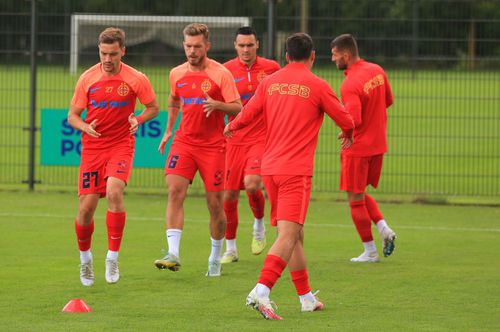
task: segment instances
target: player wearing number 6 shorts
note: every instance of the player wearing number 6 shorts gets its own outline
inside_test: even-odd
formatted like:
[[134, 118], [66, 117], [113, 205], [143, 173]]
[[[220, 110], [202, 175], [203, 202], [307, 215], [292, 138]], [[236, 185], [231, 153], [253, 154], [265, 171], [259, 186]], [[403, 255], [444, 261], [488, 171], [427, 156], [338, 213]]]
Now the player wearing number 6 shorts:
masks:
[[175, 135], [165, 166], [165, 178], [168, 189], [168, 199], [166, 213], [166, 235], [168, 246], [168, 252], [165, 257], [154, 262], [157, 268], [178, 271], [181, 265], [179, 254], [180, 241], [184, 223], [184, 210], [183, 205], [189, 186], [198, 170], [204, 183], [208, 208], [210, 215], [211, 252], [208, 261], [207, 277], [220, 277], [221, 267], [220, 259], [226, 223], [223, 207], [225, 140], [223, 133], [225, 115], [235, 115], [241, 110], [241, 103], [239, 95], [230, 72], [220, 64], [208, 58], [206, 54], [210, 47], [208, 26], [202, 24], [195, 23], [185, 26], [183, 47], [188, 61], [170, 71], [170, 90], [167, 128], [159, 146], [159, 152], [164, 153], [165, 145], [172, 135], [172, 130], [181, 106], [182, 116], [180, 126]]
[[[77, 83], [68, 116], [69, 125], [82, 132], [82, 150], [78, 184], [79, 206], [75, 226], [80, 256], [80, 280], [85, 287], [94, 284], [93, 259], [90, 249], [94, 223], [93, 216], [100, 197], [107, 197], [108, 207], [106, 222], [108, 237], [108, 251], [105, 263], [106, 267], [105, 278], [108, 283], [115, 283], [119, 280], [118, 257], [126, 216], [123, 197], [123, 193], [130, 177], [134, 153], [135, 134], [140, 124], [155, 117], [159, 111], [152, 86], [145, 75], [120, 61], [125, 53], [125, 33], [121, 29], [107, 28], [99, 36], [99, 48], [100, 62], [83, 73]], [[136, 118], [134, 112], [137, 98], [147, 108]], [[86, 120], [81, 119], [83, 110], [87, 109]]]

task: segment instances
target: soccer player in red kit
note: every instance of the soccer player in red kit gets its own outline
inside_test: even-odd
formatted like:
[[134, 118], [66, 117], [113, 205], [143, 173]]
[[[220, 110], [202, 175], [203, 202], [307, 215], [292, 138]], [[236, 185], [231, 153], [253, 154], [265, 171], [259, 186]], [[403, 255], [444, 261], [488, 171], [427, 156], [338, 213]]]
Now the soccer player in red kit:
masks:
[[348, 148], [351, 142], [349, 138], [354, 126], [352, 118], [343, 108], [327, 82], [314, 75], [311, 70], [315, 57], [312, 38], [304, 33], [295, 33], [286, 40], [286, 57], [288, 65], [262, 81], [255, 94], [235, 119], [226, 126], [224, 135], [229, 136], [233, 132], [250, 124], [262, 114], [266, 127], [265, 151], [262, 158], [261, 175], [271, 206], [271, 224], [278, 227], [278, 235], [267, 255], [257, 284], [247, 296], [246, 303], [260, 313], [265, 319], [278, 320], [282, 319], [275, 312], [269, 296], [271, 290], [287, 265], [301, 303], [301, 310], [306, 312], [320, 310], [324, 307], [310, 290], [303, 244], [303, 227], [309, 203], [315, 151], [317, 145], [318, 135], [325, 113], [334, 120], [341, 129], [345, 138], [343, 148]]
[[168, 252], [166, 256], [155, 261], [155, 266], [161, 269], [166, 268], [176, 272], [180, 267], [179, 248], [184, 222], [184, 212], [183, 205], [189, 185], [198, 170], [204, 183], [208, 208], [210, 215], [210, 229], [212, 248], [208, 261], [208, 271], [206, 275], [212, 277], [220, 276], [221, 266], [220, 262], [225, 230], [226, 220], [223, 208], [224, 173], [225, 163], [225, 140], [223, 133], [225, 115], [236, 115], [241, 109], [241, 101], [231, 73], [222, 65], [206, 56], [210, 47], [208, 27], [204, 24], [194, 23], [185, 27], [183, 45], [187, 59], [185, 63], [172, 69], [170, 73], [170, 90], [167, 127], [158, 149], [163, 155], [165, 145], [172, 135], [172, 129], [182, 104], [182, 116], [180, 127], [176, 132], [165, 167], [165, 177], [169, 192], [166, 213], [166, 234], [168, 246]]
[[[263, 251], [266, 245], [265, 228], [263, 220], [265, 203], [265, 199], [261, 189], [260, 165], [265, 141], [265, 127], [261, 116], [250, 125], [236, 132], [227, 140], [226, 153], [226, 169], [224, 203], [224, 208], [227, 220], [226, 231], [226, 251], [221, 260], [222, 264], [238, 261], [238, 256], [236, 242], [236, 236], [238, 224], [238, 201], [241, 188], [245, 189], [254, 217], [253, 230], [252, 253], [258, 255]], [[238, 56], [223, 64], [232, 74], [244, 106], [255, 92], [256, 88], [265, 77], [280, 69], [278, 62], [257, 56], [259, 45], [255, 29], [247, 26], [237, 29], [234, 45]], [[229, 117], [230, 122], [235, 117]]]
[[345, 70], [346, 77], [341, 86], [341, 98], [345, 108], [351, 115], [355, 123], [354, 142], [350, 149], [343, 150], [341, 154], [341, 170], [340, 189], [347, 192], [352, 218], [364, 246], [364, 252], [359, 256], [351, 259], [352, 262], [375, 262], [379, 261], [371, 230], [371, 222], [374, 222], [383, 240], [383, 254], [386, 258], [392, 253], [395, 247], [396, 235], [384, 219], [374, 199], [366, 193], [366, 186], [371, 185], [376, 189], [381, 174], [383, 155], [387, 151], [386, 134], [386, 124], [387, 118], [386, 109], [392, 105], [393, 101], [392, 91], [385, 72], [380, 66], [360, 59], [356, 41], [351, 34], [343, 34], [331, 41], [332, 60], [339, 70]]
[[[94, 284], [93, 260], [91, 250], [91, 239], [94, 228], [93, 217], [99, 198], [107, 196], [108, 206], [106, 217], [108, 237], [108, 251], [105, 263], [105, 278], [108, 283], [116, 283], [119, 279], [118, 256], [126, 218], [123, 196], [124, 190], [131, 174], [135, 140], [134, 136], [140, 124], [153, 118], [158, 114], [159, 110], [154, 91], [148, 79], [144, 74], [121, 62], [125, 52], [125, 34], [123, 30], [115, 28], [106, 28], [99, 36], [99, 48], [100, 62], [83, 73], [77, 83], [68, 116], [69, 125], [82, 132], [82, 149], [78, 183], [79, 207], [75, 225], [80, 255], [80, 280], [85, 287]], [[147, 108], [136, 118], [134, 112], [137, 98]], [[83, 110], [87, 109], [86, 120], [81, 119]]]

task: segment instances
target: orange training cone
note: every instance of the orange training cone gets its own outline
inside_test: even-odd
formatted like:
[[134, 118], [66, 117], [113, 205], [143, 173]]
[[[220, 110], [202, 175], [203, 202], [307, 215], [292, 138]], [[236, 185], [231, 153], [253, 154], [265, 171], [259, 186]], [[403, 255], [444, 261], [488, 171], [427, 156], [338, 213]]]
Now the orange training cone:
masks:
[[92, 312], [92, 309], [86, 304], [84, 300], [80, 299], [72, 299], [66, 304], [62, 310], [62, 312], [77, 313]]

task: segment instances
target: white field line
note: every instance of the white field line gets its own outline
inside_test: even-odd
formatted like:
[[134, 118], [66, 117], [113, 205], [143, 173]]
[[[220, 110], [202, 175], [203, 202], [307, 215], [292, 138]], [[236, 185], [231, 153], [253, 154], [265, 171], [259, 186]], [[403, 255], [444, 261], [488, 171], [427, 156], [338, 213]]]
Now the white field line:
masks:
[[[500, 228], [480, 228], [458, 227], [423, 226], [413, 225], [410, 226], [406, 225], [397, 225], [394, 230], [405, 229], [423, 231], [469, 232], [495, 232], [500, 233]], [[73, 215], [40, 214], [21, 213], [0, 212], [0, 217], [9, 218], [40, 218], [63, 219], [74, 219]], [[316, 224], [311, 222], [306, 224], [307, 227], [330, 228], [353, 228], [353, 225], [337, 224]], [[153, 221], [164, 222], [164, 217], [140, 217], [127, 215], [127, 220]], [[185, 222], [208, 223], [208, 220], [202, 219], [195, 219], [185, 218]]]

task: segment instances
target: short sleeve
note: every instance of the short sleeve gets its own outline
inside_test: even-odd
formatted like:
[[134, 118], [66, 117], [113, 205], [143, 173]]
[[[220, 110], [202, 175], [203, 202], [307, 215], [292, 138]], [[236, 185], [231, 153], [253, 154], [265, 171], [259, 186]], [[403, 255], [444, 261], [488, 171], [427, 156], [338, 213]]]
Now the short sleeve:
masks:
[[74, 93], [71, 103], [72, 105], [82, 109], [86, 108], [88, 104], [88, 89], [86, 86], [85, 82], [85, 78], [82, 74], [77, 82]]
[[225, 102], [230, 103], [235, 101], [240, 98], [240, 96], [233, 78], [232, 74], [227, 70], [222, 73], [221, 80], [221, 92]]

